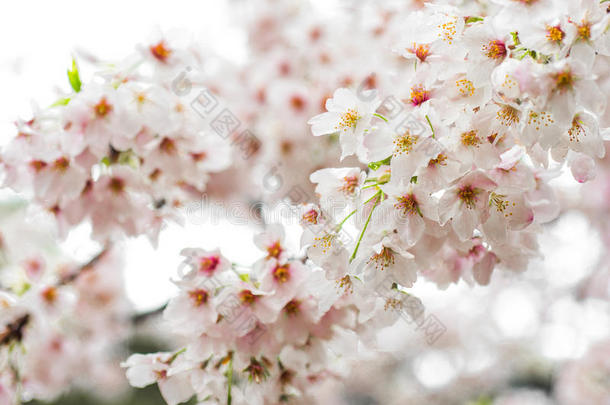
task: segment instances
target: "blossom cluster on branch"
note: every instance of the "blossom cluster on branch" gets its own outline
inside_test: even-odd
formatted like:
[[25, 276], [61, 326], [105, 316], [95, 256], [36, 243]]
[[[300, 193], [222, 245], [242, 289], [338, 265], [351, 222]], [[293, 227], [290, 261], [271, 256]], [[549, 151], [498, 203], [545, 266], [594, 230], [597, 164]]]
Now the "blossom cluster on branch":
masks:
[[[339, 133], [343, 157], [354, 155], [371, 169], [365, 172], [357, 168], [323, 169], [311, 175], [321, 197], [321, 210], [331, 216], [326, 221], [343, 224], [340, 215], [360, 213], [355, 238], [341, 233], [341, 226], [327, 228], [310, 250], [310, 257], [319, 265], [330, 267], [338, 278], [380, 266], [406, 268], [397, 256], [411, 263], [411, 284], [417, 270], [443, 287], [464, 277], [486, 285], [496, 264], [514, 271], [527, 268], [528, 259], [537, 255], [536, 235], [540, 225], [554, 219], [560, 210], [549, 181], [567, 164], [576, 180], [582, 183], [595, 177], [595, 159], [604, 156], [603, 138], [607, 130], [600, 129], [599, 118], [605, 109], [605, 100], [592, 72], [597, 53], [607, 54], [605, 27], [609, 24], [604, 5], [583, 1], [574, 9], [563, 3], [550, 8], [543, 21], [531, 20], [514, 21], [511, 17], [521, 12], [535, 12], [544, 2], [508, 2], [502, 3], [495, 14], [484, 18], [465, 15], [457, 8], [432, 6], [410, 15], [404, 39], [395, 50], [412, 61], [412, 68], [400, 73], [396, 96], [380, 100], [370, 91], [338, 90], [326, 104], [327, 112], [310, 119], [314, 136]], [[345, 211], [336, 209], [337, 201], [344, 202]], [[369, 266], [359, 265], [363, 259]]]
[[119, 64], [107, 66], [99, 62], [101, 69], [90, 82], [82, 83], [76, 63], [68, 73], [73, 92], [62, 97], [49, 108], [36, 110], [31, 120], [17, 122], [18, 135], [3, 149], [2, 160], [5, 174], [4, 185], [31, 195], [33, 199], [54, 214], [60, 229], [64, 234], [80, 223], [88, 221], [92, 224], [94, 237], [103, 241], [124, 235], [133, 236], [146, 234], [155, 242], [165, 218], [173, 218], [172, 209], [181, 206], [187, 199], [202, 195], [210, 174], [226, 169], [231, 163], [231, 149], [229, 143], [211, 131], [195, 110], [182, 99], [173, 82], [185, 64], [197, 66], [198, 53], [190, 51], [186, 45], [161, 36]]
[[30, 208], [20, 207], [11, 214], [0, 217], [0, 265], [2, 269], [0, 286], [0, 404], [12, 404], [36, 399], [52, 400], [73, 385], [99, 392], [110, 391], [123, 386], [115, 365], [121, 355], [116, 347], [128, 336], [131, 307], [123, 289], [123, 253], [119, 246], [107, 246], [86, 263], [79, 263], [63, 254], [55, 243], [52, 230], [23, 219], [23, 211]]

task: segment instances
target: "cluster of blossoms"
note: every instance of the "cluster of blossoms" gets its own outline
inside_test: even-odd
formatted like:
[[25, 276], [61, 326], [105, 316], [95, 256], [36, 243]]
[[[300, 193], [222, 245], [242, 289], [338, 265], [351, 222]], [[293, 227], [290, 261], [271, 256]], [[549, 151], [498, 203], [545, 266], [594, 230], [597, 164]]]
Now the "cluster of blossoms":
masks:
[[0, 282], [0, 404], [13, 404], [34, 399], [51, 400], [74, 386], [104, 392], [115, 392], [124, 385], [116, 366], [121, 354], [116, 347], [128, 334], [127, 322], [130, 318], [131, 306], [128, 302], [123, 287], [122, 251], [116, 247], [108, 247], [84, 265], [61, 255], [50, 231], [41, 229], [40, 224], [24, 221], [22, 208], [8, 216], [3, 216], [0, 221], [2, 231], [0, 235], [0, 268], [2, 275]]
[[[337, 136], [312, 139], [307, 119], [322, 112], [326, 101], [337, 87], [351, 86], [363, 89], [392, 89], [392, 78], [387, 72], [407, 68], [408, 62], [387, 51], [398, 38], [403, 16], [421, 7], [421, 1], [404, 1], [399, 4], [371, 2], [359, 2], [353, 7], [341, 7], [339, 12], [327, 15], [308, 2], [257, 0], [244, 5], [236, 14], [243, 14], [238, 25], [244, 29], [248, 40], [248, 59], [233, 69], [226, 68], [206, 78], [208, 87], [225, 100], [243, 125], [256, 135], [260, 141], [260, 146], [248, 160], [236, 159], [231, 169], [211, 180], [209, 191], [218, 194], [242, 197], [245, 191], [252, 198], [271, 203], [285, 197], [296, 203], [315, 201], [309, 174], [318, 169], [336, 164], [336, 157], [340, 152]], [[356, 159], [347, 159], [343, 165], [357, 164]], [[253, 183], [258, 185], [255, 189], [247, 188]]]
[[210, 174], [226, 169], [231, 163], [231, 147], [226, 141], [211, 131], [208, 125], [190, 105], [186, 104], [173, 82], [184, 65], [197, 66], [197, 54], [181, 43], [163, 37], [152, 41], [118, 65], [103, 66], [90, 82], [82, 83], [75, 62], [68, 74], [73, 92], [64, 96], [51, 107], [35, 111], [33, 119], [17, 122], [18, 135], [3, 149], [1, 162], [5, 172], [4, 185], [31, 195], [35, 201], [54, 214], [61, 230], [65, 231], [85, 221], [92, 223], [94, 236], [101, 241], [124, 234], [131, 236], [145, 233], [154, 241], [165, 218], [173, 216], [172, 209], [181, 206], [188, 197], [201, 196]]
[[[336, 279], [386, 269], [395, 274], [394, 282], [409, 287], [418, 272], [443, 287], [462, 279], [488, 284], [495, 265], [514, 270], [526, 270], [529, 259], [538, 254], [536, 237], [541, 225], [555, 218], [560, 208], [549, 182], [566, 164], [577, 181], [586, 182], [595, 176], [595, 159], [604, 156], [603, 137], [607, 129], [601, 129], [599, 120], [605, 109], [605, 99], [591, 70], [598, 59], [608, 54], [606, 30], [610, 21], [604, 4], [588, 0], [573, 3], [544, 1], [500, 1], [490, 6], [488, 17], [465, 15], [459, 8], [432, 5], [409, 15], [404, 39], [396, 45], [396, 51], [411, 61], [411, 68], [399, 73], [394, 96], [380, 100], [374, 92], [339, 89], [325, 105], [328, 111], [309, 120], [314, 136], [339, 133], [343, 157], [354, 155], [370, 168], [367, 172], [357, 168], [321, 169], [310, 176], [322, 201], [314, 222], [327, 222], [314, 236], [308, 256]], [[544, 18], [521, 19], [513, 18], [521, 13], [534, 14], [544, 8]], [[346, 228], [346, 223], [355, 225], [356, 233]]]
[[359, 342], [374, 347], [374, 332], [380, 328], [394, 324], [399, 315], [390, 304], [399, 302], [410, 295], [400, 291], [389, 291], [385, 297], [369, 296], [361, 282], [347, 280], [340, 284], [327, 279], [323, 270], [303, 258], [299, 258], [286, 247], [283, 226], [273, 224], [255, 238], [254, 243], [266, 254], [251, 267], [245, 268], [232, 263], [218, 252], [192, 248], [183, 250], [182, 254], [186, 257], [180, 278], [175, 281], [181, 292], [170, 301], [164, 312], [165, 326], [187, 344], [177, 351], [133, 355], [124, 363], [130, 383], [139, 388], [156, 382], [167, 403], [173, 405], [187, 400], [195, 394], [200, 403], [262, 404], [283, 402], [309, 404], [323, 400], [328, 390], [337, 392], [336, 385], [347, 372], [349, 362], [357, 351]]

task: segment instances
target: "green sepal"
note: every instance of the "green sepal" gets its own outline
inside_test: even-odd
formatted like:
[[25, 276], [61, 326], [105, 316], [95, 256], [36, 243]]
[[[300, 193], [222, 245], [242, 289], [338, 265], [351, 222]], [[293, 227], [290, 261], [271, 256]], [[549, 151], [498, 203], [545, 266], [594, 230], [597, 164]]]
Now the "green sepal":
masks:
[[380, 168], [381, 166], [390, 164], [392, 156], [390, 156], [382, 160], [376, 162], [372, 162], [368, 164], [368, 167], [374, 171]]
[[75, 59], [73, 59], [72, 62], [72, 69], [67, 71], [68, 78], [71, 86], [74, 91], [78, 93], [81, 89], [82, 82], [81, 82], [77, 65]]

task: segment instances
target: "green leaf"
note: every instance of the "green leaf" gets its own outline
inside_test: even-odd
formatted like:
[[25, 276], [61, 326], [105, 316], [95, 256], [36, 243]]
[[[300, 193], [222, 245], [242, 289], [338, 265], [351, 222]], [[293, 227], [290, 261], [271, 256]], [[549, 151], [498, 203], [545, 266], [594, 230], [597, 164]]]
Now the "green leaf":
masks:
[[71, 86], [72, 88], [75, 92], [79, 92], [81, 89], [81, 85], [82, 85], [79, 74], [78, 67], [77, 67], [75, 59], [73, 59], [72, 62], [72, 69], [67, 71], [68, 78]]
[[244, 274], [240, 274], [239, 277], [242, 281], [247, 282], [249, 282], [249, 278], [250, 280], [249, 274], [245, 273]]
[[51, 109], [52, 107], [63, 106], [67, 105], [70, 101], [71, 100], [70, 97], [65, 97], [67, 98], [61, 98], [56, 101], [52, 104], [50, 105]]
[[130, 167], [135, 169], [139, 167], [140, 161], [139, 159], [131, 149], [128, 149], [130, 150], [120, 152], [118, 156], [117, 161], [119, 164], [130, 166]]
[[105, 156], [107, 157], [102, 158], [101, 163], [106, 166], [107, 166], [107, 167], [111, 165], [111, 163], [109, 157]]
[[382, 160], [376, 162], [372, 162], [368, 164], [368, 167], [374, 171], [380, 168], [381, 166], [390, 164], [392, 156], [390, 156]]
[[466, 24], [470, 24], [476, 22], [483, 21], [484, 19], [483, 17], [475, 16], [471, 16], [466, 19]]
[[21, 296], [27, 292], [31, 287], [32, 286], [31, 284], [27, 282], [23, 282], [22, 284], [14, 288], [15, 293], [19, 296]]
[[418, 177], [417, 176], [413, 176], [410, 180], [411, 183], [417, 184]]

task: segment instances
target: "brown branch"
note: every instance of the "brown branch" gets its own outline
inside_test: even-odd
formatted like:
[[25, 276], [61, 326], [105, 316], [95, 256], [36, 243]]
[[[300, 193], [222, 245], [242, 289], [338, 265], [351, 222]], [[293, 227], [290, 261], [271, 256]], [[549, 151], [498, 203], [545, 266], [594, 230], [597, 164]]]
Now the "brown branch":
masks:
[[87, 262], [80, 266], [73, 272], [62, 277], [58, 282], [58, 286], [66, 285], [75, 280], [83, 273], [92, 270], [99, 261], [110, 251], [111, 246], [112, 245], [108, 244], [96, 255]]
[[0, 346], [9, 344], [14, 341], [20, 342], [23, 337], [23, 330], [28, 323], [30, 318], [30, 314], [26, 314], [16, 319], [14, 322], [7, 324], [4, 332], [0, 333]]

